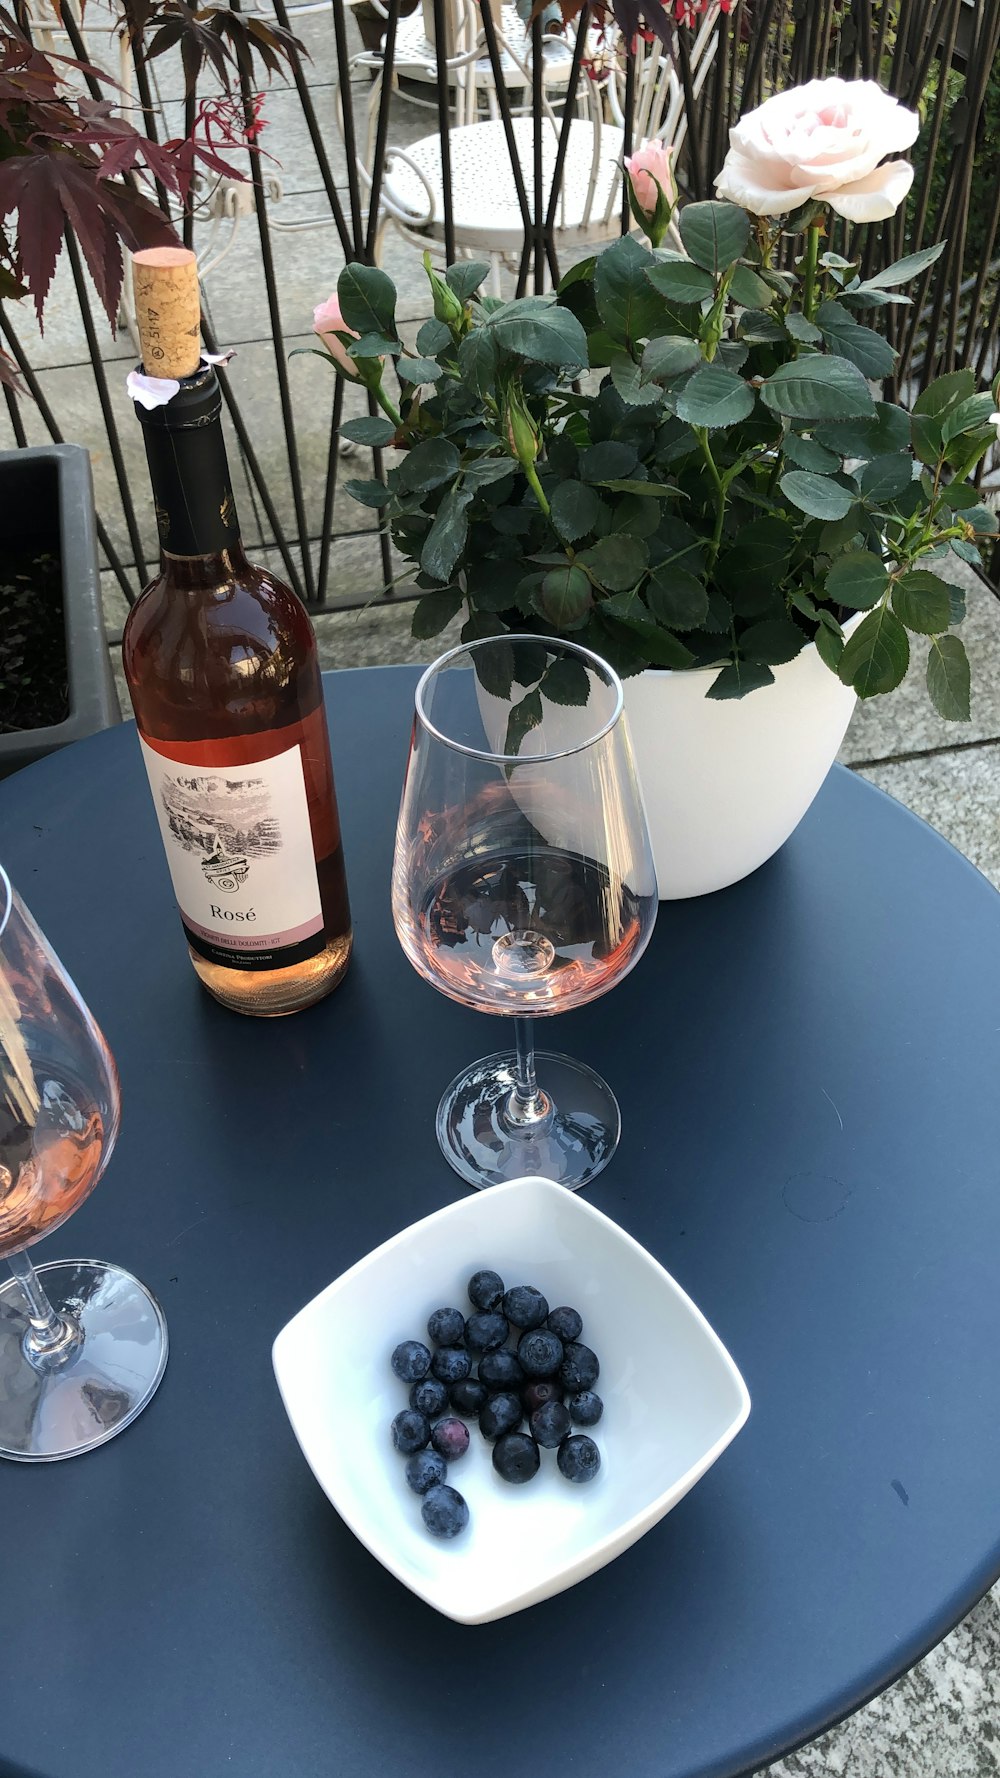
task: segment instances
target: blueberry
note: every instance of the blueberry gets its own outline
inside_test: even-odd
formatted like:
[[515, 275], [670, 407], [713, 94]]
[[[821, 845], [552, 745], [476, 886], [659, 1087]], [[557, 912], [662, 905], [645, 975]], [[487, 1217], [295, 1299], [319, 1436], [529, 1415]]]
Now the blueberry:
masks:
[[536, 1409], [532, 1414], [529, 1422], [531, 1434], [541, 1446], [551, 1449], [560, 1445], [570, 1432], [571, 1422], [569, 1411], [561, 1402], [551, 1401]]
[[430, 1362], [433, 1376], [444, 1383], [451, 1385], [469, 1376], [472, 1368], [472, 1361], [470, 1355], [463, 1347], [441, 1347], [436, 1350]]
[[438, 1421], [432, 1429], [430, 1437], [433, 1448], [448, 1462], [455, 1461], [464, 1455], [468, 1449], [470, 1440], [469, 1430], [463, 1421], [455, 1417], [448, 1417]]
[[406, 1481], [412, 1490], [418, 1494], [423, 1495], [432, 1487], [440, 1484], [445, 1480], [447, 1473], [447, 1465], [443, 1457], [435, 1451], [425, 1448], [416, 1452], [408, 1458], [405, 1468]]
[[602, 1417], [604, 1405], [600, 1396], [592, 1390], [586, 1390], [571, 1397], [567, 1404], [571, 1418], [576, 1424], [586, 1426], [595, 1425]]
[[539, 1448], [533, 1438], [521, 1432], [509, 1432], [497, 1440], [493, 1450], [493, 1466], [502, 1479], [511, 1483], [523, 1483], [532, 1479], [539, 1469], [540, 1461]]
[[523, 1370], [515, 1354], [502, 1348], [485, 1353], [479, 1362], [478, 1371], [479, 1380], [491, 1390], [516, 1390], [525, 1382]]
[[433, 1536], [445, 1539], [453, 1538], [465, 1529], [469, 1521], [469, 1511], [466, 1501], [455, 1489], [445, 1484], [432, 1486], [422, 1499], [421, 1514], [424, 1524]]
[[598, 1472], [601, 1462], [600, 1452], [595, 1442], [585, 1434], [574, 1434], [564, 1439], [557, 1452], [558, 1467], [563, 1476], [574, 1483], [584, 1483], [593, 1479]]
[[409, 1405], [432, 1419], [443, 1413], [449, 1403], [449, 1392], [447, 1386], [436, 1378], [430, 1376], [413, 1383], [409, 1396]]
[[393, 1445], [402, 1455], [410, 1455], [428, 1444], [430, 1436], [430, 1423], [425, 1414], [411, 1408], [406, 1408], [397, 1413], [392, 1422], [391, 1429]]
[[509, 1321], [522, 1330], [529, 1330], [541, 1326], [549, 1312], [549, 1307], [546, 1299], [538, 1290], [530, 1286], [517, 1286], [508, 1290], [503, 1297], [503, 1311]]
[[465, 1324], [465, 1340], [470, 1351], [476, 1353], [484, 1353], [495, 1350], [503, 1346], [509, 1334], [508, 1322], [501, 1313], [493, 1311], [482, 1311], [472, 1315]]
[[526, 1411], [529, 1415], [549, 1402], [561, 1402], [564, 1393], [556, 1380], [537, 1379], [521, 1389], [521, 1397]]
[[[524, 1371], [530, 1378], [551, 1377], [559, 1370], [564, 1358], [563, 1344], [556, 1335], [545, 1330], [538, 1329], [523, 1334], [517, 1348], [517, 1355]], [[576, 1388], [585, 1387], [585, 1384], [576, 1384]]]
[[481, 1411], [479, 1419], [480, 1430], [486, 1438], [493, 1439], [509, 1433], [519, 1426], [523, 1418], [523, 1409], [519, 1397], [512, 1393], [497, 1392], [491, 1395]]
[[461, 1310], [448, 1307], [443, 1307], [434, 1311], [428, 1319], [427, 1328], [428, 1336], [434, 1344], [444, 1346], [453, 1346], [461, 1344], [464, 1336], [465, 1318]]
[[600, 1374], [600, 1365], [595, 1353], [586, 1345], [572, 1341], [565, 1349], [565, 1356], [559, 1368], [559, 1379], [568, 1393], [577, 1394], [590, 1390]]
[[471, 1417], [477, 1417], [488, 1398], [488, 1391], [483, 1384], [470, 1377], [460, 1380], [452, 1385], [449, 1394], [450, 1405], [459, 1414]]
[[476, 1308], [487, 1311], [497, 1309], [504, 1294], [503, 1280], [496, 1272], [484, 1269], [476, 1272], [470, 1280], [467, 1288], [470, 1300]]
[[565, 1343], [577, 1341], [582, 1331], [583, 1322], [579, 1312], [570, 1307], [565, 1306], [550, 1310], [545, 1324], [548, 1329], [553, 1332]]
[[404, 1382], [411, 1383], [426, 1376], [431, 1363], [431, 1354], [424, 1344], [415, 1340], [405, 1340], [397, 1345], [391, 1356], [391, 1367], [395, 1375]]

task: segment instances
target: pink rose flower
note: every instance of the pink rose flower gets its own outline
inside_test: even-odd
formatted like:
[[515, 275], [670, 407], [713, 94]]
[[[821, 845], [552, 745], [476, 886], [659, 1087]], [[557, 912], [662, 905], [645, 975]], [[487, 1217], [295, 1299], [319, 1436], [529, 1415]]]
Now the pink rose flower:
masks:
[[672, 205], [676, 203], [677, 194], [671, 166], [672, 145], [665, 145], [659, 140], [644, 143], [637, 151], [623, 161], [629, 175], [636, 201], [640, 209], [652, 218], [656, 211], [658, 195], [656, 180], [661, 188], [668, 203]]
[[774, 95], [730, 129], [730, 150], [715, 183], [717, 194], [760, 216], [782, 216], [815, 197], [849, 220], [860, 223], [882, 220], [892, 215], [908, 193], [915, 173], [908, 160], [886, 160], [886, 156], [912, 145], [920, 129], [919, 118], [873, 82], [830, 77]]
[[357, 366], [342, 341], [337, 337], [338, 333], [344, 333], [355, 339], [360, 337], [357, 331], [347, 326], [343, 319], [337, 293], [332, 293], [326, 301], [315, 308], [313, 314], [313, 328], [344, 374], [357, 381]]

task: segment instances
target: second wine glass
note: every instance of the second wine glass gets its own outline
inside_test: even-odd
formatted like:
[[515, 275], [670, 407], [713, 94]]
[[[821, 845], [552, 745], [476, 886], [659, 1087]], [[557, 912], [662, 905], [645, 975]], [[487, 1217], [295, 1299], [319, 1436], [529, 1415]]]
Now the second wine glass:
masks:
[[534, 636], [502, 636], [456, 648], [430, 667], [419, 682], [411, 746], [397, 830], [392, 892], [395, 927], [408, 960], [433, 986], [464, 1005], [513, 1019], [515, 1049], [472, 1064], [447, 1089], [437, 1111], [437, 1133], [444, 1155], [465, 1180], [478, 1187], [536, 1173], [578, 1189], [604, 1168], [617, 1146], [621, 1119], [612, 1089], [585, 1064], [534, 1049], [533, 1021], [584, 1005], [613, 987], [633, 966], [649, 942], [657, 907], [656, 880], [639, 785], [624, 716], [621, 682], [608, 664], [580, 645]]

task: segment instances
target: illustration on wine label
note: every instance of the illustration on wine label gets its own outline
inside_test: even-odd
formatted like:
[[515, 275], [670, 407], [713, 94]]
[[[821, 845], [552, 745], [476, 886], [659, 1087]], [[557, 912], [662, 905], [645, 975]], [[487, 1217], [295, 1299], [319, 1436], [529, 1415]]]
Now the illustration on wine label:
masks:
[[316, 954], [326, 940], [299, 745], [257, 763], [194, 770], [142, 740], [142, 746], [175, 894], [190, 944], [204, 956], [248, 968], [272, 968]]

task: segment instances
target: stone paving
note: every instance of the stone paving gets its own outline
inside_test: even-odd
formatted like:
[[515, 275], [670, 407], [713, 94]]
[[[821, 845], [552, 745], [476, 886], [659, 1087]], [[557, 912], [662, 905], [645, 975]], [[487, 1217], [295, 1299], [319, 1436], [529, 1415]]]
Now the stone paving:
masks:
[[[207, 306], [219, 340], [238, 349], [231, 374], [282, 524], [294, 536], [294, 514], [275, 372], [275, 352], [308, 344], [312, 307], [333, 289], [342, 259], [334, 228], [302, 226], [326, 209], [317, 164], [294, 92], [276, 87], [266, 97], [268, 172], [281, 179], [284, 195], [271, 211], [278, 290], [286, 341], [276, 349], [270, 332], [255, 219], [244, 220], [228, 255], [206, 281]], [[973, 668], [973, 720], [964, 727], [946, 724], [933, 714], [918, 669], [899, 693], [858, 710], [842, 750], [841, 760], [921, 815], [955, 844], [1000, 889], [1000, 602], [969, 572], [969, 616], [963, 629]], [[767, 1769], [767, 1778], [945, 1778], [1000, 1778], [1000, 1593], [999, 1588], [985, 1598], [953, 1634], [895, 1687], [809, 1748]], [[87, 355], [77, 298], [66, 266], [60, 264], [41, 335], [26, 305], [17, 305], [15, 323], [65, 437], [90, 446], [99, 509], [126, 566], [134, 559]], [[358, 611], [327, 612], [316, 619], [324, 666], [349, 667], [433, 658], [450, 641], [450, 633], [423, 644], [410, 637], [410, 608], [382, 602]], [[297, 358], [289, 367], [309, 536], [318, 538], [330, 437], [331, 381], [315, 359]], [[329, 598], [377, 598], [383, 582], [372, 515], [339, 492], [335, 505]], [[155, 549], [139, 432], [123, 384], [135, 351], [125, 333], [112, 340], [97, 303], [93, 303], [125, 465], [136, 493], [140, 540], [148, 561]], [[346, 201], [346, 167], [336, 119], [337, 98], [328, 17], [305, 13], [292, 20], [313, 55], [309, 87], [338, 187]], [[410, 333], [428, 313], [426, 286], [416, 251], [390, 232], [382, 259], [400, 290], [400, 312]], [[255, 556], [281, 572], [280, 556], [230, 437], [246, 542]], [[402, 97], [393, 99], [390, 139], [403, 145], [434, 129], [434, 115]], [[159, 64], [165, 119], [174, 134], [180, 129], [182, 86], [176, 61]], [[102, 575], [113, 662], [128, 606], [113, 573]], [[31, 443], [48, 438], [36, 409], [24, 403], [24, 421]], [[0, 409], [0, 449], [14, 442], [6, 411]], [[95, 34], [102, 0], [90, 0], [86, 24]], [[362, 109], [368, 89], [362, 80], [352, 89]], [[356, 390], [348, 390], [347, 413], [358, 411]], [[204, 245], [210, 225], [201, 223], [195, 245]], [[91, 40], [98, 59], [109, 57], [94, 34]]]

